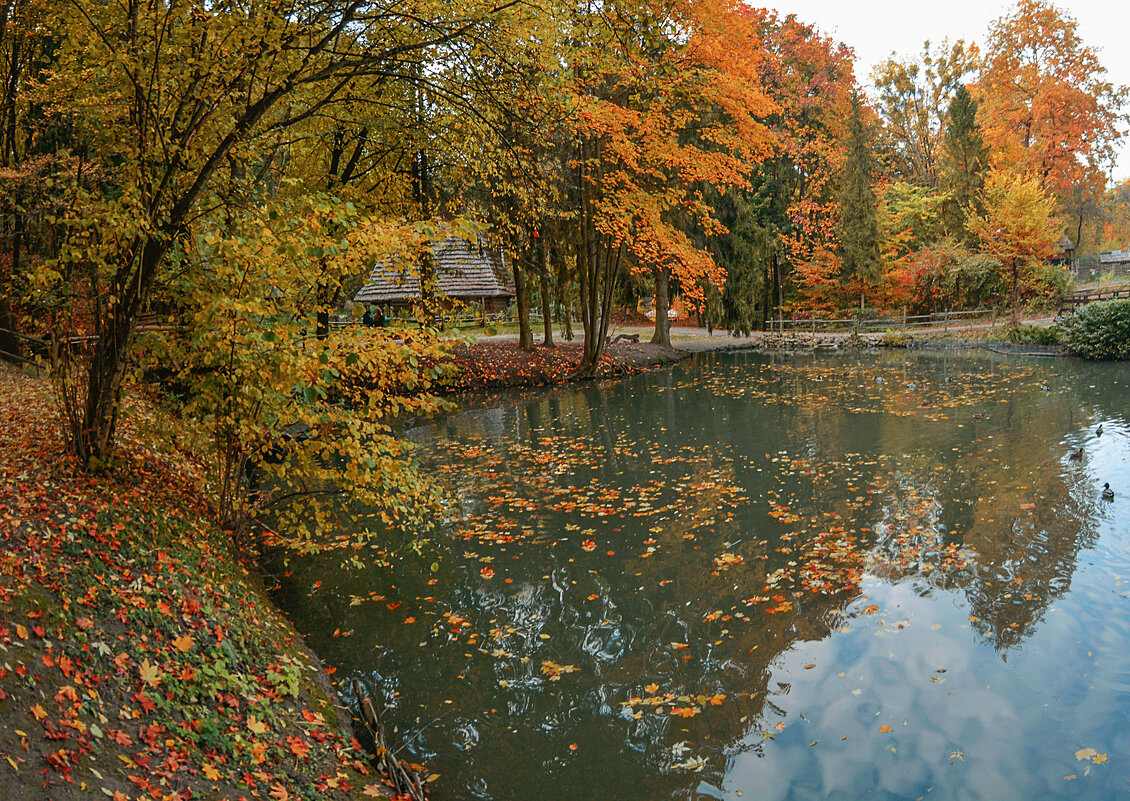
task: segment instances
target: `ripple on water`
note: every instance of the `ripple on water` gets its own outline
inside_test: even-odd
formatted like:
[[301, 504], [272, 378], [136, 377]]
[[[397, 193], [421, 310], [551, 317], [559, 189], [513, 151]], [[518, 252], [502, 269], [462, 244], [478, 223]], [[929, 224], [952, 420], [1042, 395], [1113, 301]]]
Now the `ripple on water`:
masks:
[[[354, 636], [318, 639], [318, 651], [343, 674], [373, 675], [388, 698], [400, 694], [390, 717], [407, 732], [457, 706], [460, 717], [426, 728], [407, 750], [439, 775], [433, 798], [493, 801], [683, 799], [696, 796], [763, 801], [802, 799], [1117, 799], [1125, 796], [1130, 736], [1130, 532], [1130, 437], [1123, 419], [1126, 368], [992, 356], [813, 354], [745, 355], [701, 360], [626, 381], [519, 394], [412, 431], [420, 451], [451, 486], [457, 541], [399, 557], [396, 574], [359, 575], [348, 590], [315, 599]], [[866, 571], [859, 594], [821, 588]], [[303, 588], [329, 576], [296, 567], [294, 584]], [[1110, 755], [1108, 763], [1079, 762], [1074, 754], [1085, 747]], [[1111, 505], [1097, 502], [1103, 480], [1119, 493]], [[338, 610], [350, 596], [365, 602], [377, 587], [379, 602]], [[628, 698], [650, 696], [665, 704], [624, 706]], [[545, 664], [576, 667], [552, 681]], [[1099, 419], [1108, 434], [1092, 436]]]

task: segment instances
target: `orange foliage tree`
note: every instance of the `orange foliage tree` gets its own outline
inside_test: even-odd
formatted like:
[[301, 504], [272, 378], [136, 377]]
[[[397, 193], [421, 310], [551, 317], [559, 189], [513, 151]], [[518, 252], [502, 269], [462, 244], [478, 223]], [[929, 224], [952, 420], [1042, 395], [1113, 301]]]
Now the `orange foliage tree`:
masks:
[[768, 120], [777, 137], [778, 154], [758, 166], [767, 193], [778, 195], [785, 212], [783, 220], [771, 221], [780, 247], [769, 254], [769, 274], [778, 306], [783, 305], [789, 269], [806, 305], [836, 306], [834, 281], [830, 278], [838, 269], [836, 258], [839, 178], [844, 163], [847, 128], [854, 80], [852, 51], [790, 15], [783, 19], [770, 12], [763, 12], [762, 36], [768, 55], [763, 64], [764, 83], [780, 110]]
[[996, 21], [990, 31], [984, 68], [974, 92], [980, 103], [979, 118], [995, 166], [1014, 165], [1043, 184], [1056, 198], [1062, 210], [1072, 209], [1081, 219], [1083, 205], [1101, 194], [1105, 185], [1104, 170], [1113, 161], [1114, 147], [1121, 134], [1118, 127], [1128, 118], [1120, 112], [1128, 91], [1105, 80], [1106, 71], [1094, 50], [1080, 41], [1075, 20], [1044, 0], [1020, 0], [1012, 13]]
[[[613, 295], [623, 262], [636, 271], [655, 272], [659, 305], [665, 304], [668, 277], [676, 278], [684, 292], [701, 300], [702, 283], [720, 283], [724, 276], [709, 253], [686, 234], [693, 225], [710, 232], [719, 230], [701, 188], [743, 185], [750, 164], [770, 153], [771, 135], [757, 119], [774, 109], [756, 77], [760, 46], [749, 15], [727, 0], [717, 2], [602, 6], [577, 33], [593, 46], [575, 48], [573, 100], [578, 112], [574, 118], [580, 232], [577, 262], [585, 340], [580, 372], [593, 372], [603, 348], [610, 319]], [[657, 309], [657, 340], [669, 342], [666, 309]]]

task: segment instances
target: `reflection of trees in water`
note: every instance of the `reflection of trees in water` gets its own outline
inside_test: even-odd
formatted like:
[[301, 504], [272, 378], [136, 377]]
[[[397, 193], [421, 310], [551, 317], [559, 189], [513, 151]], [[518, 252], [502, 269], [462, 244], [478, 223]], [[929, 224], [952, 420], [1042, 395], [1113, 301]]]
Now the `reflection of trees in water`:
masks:
[[[1062, 441], [1081, 402], [1068, 392], [1041, 393], [1039, 369], [990, 362], [970, 380], [949, 361], [816, 358], [753, 358], [755, 369], [722, 358], [655, 376], [526, 395], [502, 412], [466, 412], [442, 422], [450, 442], [433, 453], [434, 468], [465, 512], [482, 518], [464, 525], [468, 537], [505, 529], [516, 541], [491, 541], [497, 565], [515, 555], [546, 565], [545, 575], [521, 575], [514, 584], [466, 582], [466, 574], [443, 565], [440, 603], [472, 624], [456, 643], [441, 645], [450, 626], [441, 625], [422, 653], [415, 632], [393, 640], [373, 675], [390, 691], [440, 657], [460, 673], [458, 705], [473, 719], [427, 731], [413, 748], [425, 758], [474, 727], [479, 746], [516, 760], [530, 737], [559, 738], [551, 751], [564, 754], [579, 731], [608, 759], [600, 769], [617, 782], [638, 783], [641, 797], [689, 794], [701, 779], [716, 780], [735, 748], [758, 748], [786, 715], [773, 701], [790, 688], [772, 683], [775, 661], [800, 642], [822, 640], [852, 614], [853, 592], [814, 591], [829, 562], [895, 582], [921, 577], [918, 586], [965, 592], [975, 629], [1001, 649], [1019, 647], [1070, 581], [1079, 550], [1088, 545], [1094, 528], [1080, 469], [1064, 464]], [[577, 766], [556, 757], [535, 768], [539, 784], [567, 797]], [[430, 687], [411, 684], [429, 714], [442, 710], [451, 685]], [[381, 607], [361, 607], [350, 627], [388, 630]], [[693, 756], [709, 760], [702, 774], [668, 773]], [[541, 666], [547, 660], [580, 668], [551, 682]], [[599, 563], [577, 552], [583, 535], [599, 540]], [[484, 781], [469, 762], [450, 786]], [[736, 505], [738, 487], [759, 490], [746, 504]], [[611, 556], [603, 556], [614, 527], [623, 528]], [[700, 711], [688, 718], [670, 712], [691, 707]], [[591, 795], [591, 785], [576, 786], [578, 797]], [[719, 564], [722, 551], [740, 560]], [[425, 573], [413, 590], [423, 596]], [[725, 695], [717, 707], [705, 699]]]
[[[1054, 601], [1068, 589], [1079, 551], [1091, 544], [1094, 534], [1094, 505], [1086, 501], [1085, 471], [1067, 462], [1063, 434], [1070, 430], [1080, 400], [1069, 394], [1033, 391], [1042, 376], [1032, 373], [1012, 392], [993, 391], [990, 423], [962, 417], [932, 423], [940, 429], [924, 443], [920, 423], [877, 415], [864, 416], [880, 454], [906, 454], [886, 469], [892, 471], [872, 528], [875, 537], [868, 560], [869, 572], [892, 582], [918, 575], [940, 589], [961, 589], [969, 599], [972, 626], [1001, 650], [1018, 647]], [[841, 410], [814, 422], [812, 440], [828, 445], [853, 424]], [[916, 384], [928, 381], [918, 371]]]

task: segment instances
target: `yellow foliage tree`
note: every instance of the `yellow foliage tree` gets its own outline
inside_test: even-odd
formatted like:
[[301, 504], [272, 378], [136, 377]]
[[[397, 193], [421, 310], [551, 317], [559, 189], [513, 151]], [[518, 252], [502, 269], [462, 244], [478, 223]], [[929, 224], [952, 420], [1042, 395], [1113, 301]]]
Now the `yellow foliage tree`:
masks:
[[1053, 255], [1059, 235], [1059, 222], [1055, 214], [1055, 200], [1046, 194], [1038, 179], [1008, 170], [994, 169], [987, 176], [984, 197], [984, 213], [972, 213], [967, 221], [968, 229], [978, 242], [981, 252], [998, 260], [1005, 277], [1009, 283], [1013, 322], [1017, 322], [1022, 281], [1031, 289], [1037, 269]]

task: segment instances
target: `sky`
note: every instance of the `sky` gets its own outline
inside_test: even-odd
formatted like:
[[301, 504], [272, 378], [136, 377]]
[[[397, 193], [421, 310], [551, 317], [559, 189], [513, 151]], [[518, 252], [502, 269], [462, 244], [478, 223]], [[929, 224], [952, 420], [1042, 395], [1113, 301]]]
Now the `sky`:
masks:
[[[837, 0], [747, 0], [751, 5], [775, 7], [781, 15], [795, 14], [799, 20], [813, 25], [825, 34], [852, 47], [857, 55], [857, 77], [863, 85], [871, 87], [870, 75], [873, 67], [895, 53], [901, 57], [918, 55], [925, 40], [938, 43], [945, 39], [974, 41], [983, 46], [991, 23], [1012, 10], [1016, 3], [1000, 0]], [[1124, 0], [1074, 0], [1055, 4], [1077, 21], [1079, 34], [1084, 43], [1097, 51], [1101, 62], [1107, 69], [1107, 80], [1117, 85], [1130, 85], [1130, 11]], [[1130, 146], [1123, 136], [1113, 179], [1120, 181], [1130, 177]]]

